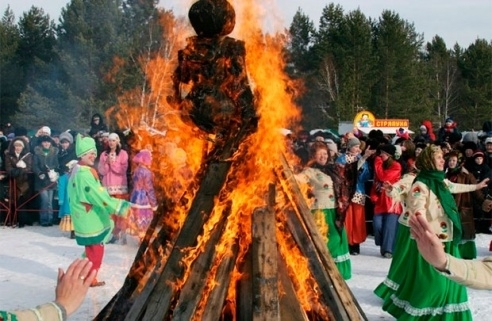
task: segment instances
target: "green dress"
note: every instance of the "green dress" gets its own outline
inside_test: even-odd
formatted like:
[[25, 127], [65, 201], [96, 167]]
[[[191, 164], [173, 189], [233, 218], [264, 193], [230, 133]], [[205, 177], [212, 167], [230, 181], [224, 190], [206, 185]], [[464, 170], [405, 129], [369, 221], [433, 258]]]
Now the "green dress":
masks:
[[[388, 277], [392, 282], [386, 282], [393, 286], [381, 285], [374, 292], [383, 299], [383, 309], [399, 320], [466, 321], [472, 320], [468, 302], [467, 291], [465, 287], [449, 279], [424, 260], [419, 252], [415, 241], [410, 238], [410, 228], [400, 225], [402, 229], [399, 233], [395, 249], [395, 253], [401, 252], [392, 265]], [[417, 177], [408, 196], [408, 202], [409, 216], [418, 212], [433, 220], [441, 230], [439, 234], [442, 239], [445, 252], [456, 257], [461, 258], [459, 247], [461, 231], [461, 224], [454, 200], [444, 180], [443, 173], [438, 171], [426, 171], [422, 170]]]

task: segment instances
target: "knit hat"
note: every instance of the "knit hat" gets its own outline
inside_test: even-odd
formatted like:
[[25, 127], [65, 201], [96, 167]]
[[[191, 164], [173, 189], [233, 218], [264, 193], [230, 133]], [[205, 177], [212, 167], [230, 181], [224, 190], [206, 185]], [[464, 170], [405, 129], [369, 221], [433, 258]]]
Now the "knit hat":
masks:
[[447, 117], [449, 118], [446, 118], [445, 123], [453, 123], [454, 122], [452, 118], [451, 117]]
[[484, 152], [479, 149], [475, 151], [473, 155], [473, 158], [480, 157], [485, 157]]
[[152, 160], [151, 152], [148, 150], [144, 149], [140, 151], [133, 157], [132, 161], [137, 164], [139, 164], [139, 163], [150, 167]]
[[360, 145], [360, 142], [358, 138], [353, 137], [351, 138], [347, 141], [347, 150], [349, 150], [353, 147], [357, 145]]
[[427, 132], [428, 130], [426, 126], [425, 125], [421, 125], [420, 128], [421, 131], [423, 131]]
[[76, 137], [76, 156], [80, 158], [81, 157], [89, 152], [94, 151], [98, 152], [97, 151], [95, 142], [93, 138], [89, 137], [82, 137], [79, 133]]
[[51, 134], [51, 130], [48, 126], [45, 126], [41, 127], [41, 132], [46, 133], [49, 137]]
[[73, 144], [73, 137], [70, 133], [66, 132], [64, 132], [60, 134], [59, 139], [61, 143], [64, 140], [68, 141], [71, 144]]
[[487, 144], [492, 143], [492, 137], [487, 137], [484, 142], [484, 144]]
[[25, 145], [24, 142], [20, 139], [18, 139], [14, 141], [13, 142], [14, 147], [15, 145], [19, 145], [23, 147], [24, 149]]
[[390, 144], [384, 144], [379, 147], [380, 151], [384, 152], [388, 154], [394, 158], [395, 156], [396, 151], [396, 147], [394, 145]]

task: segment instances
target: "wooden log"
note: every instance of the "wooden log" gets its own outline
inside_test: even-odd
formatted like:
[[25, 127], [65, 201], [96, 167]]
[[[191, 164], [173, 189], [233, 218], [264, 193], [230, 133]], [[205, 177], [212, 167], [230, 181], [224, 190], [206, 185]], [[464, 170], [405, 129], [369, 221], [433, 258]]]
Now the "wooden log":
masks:
[[275, 171], [283, 189], [298, 213], [307, 229], [318, 256], [327, 272], [337, 295], [337, 299], [343, 303], [340, 307], [344, 309], [344, 314], [348, 315], [350, 320], [368, 320], [350, 289], [345, 282], [338, 271], [325, 243], [319, 233], [309, 208], [303, 196], [292, 171], [284, 155], [280, 155], [280, 159], [282, 164], [282, 168]]
[[306, 313], [300, 303], [296, 295], [296, 293], [285, 263], [282, 259], [280, 252], [277, 252], [278, 259], [278, 264], [279, 286], [282, 287], [278, 290], [282, 293], [279, 298], [280, 308], [280, 319], [283, 321], [310, 321]]
[[223, 258], [219, 266], [218, 266], [214, 281], [215, 286], [210, 293], [201, 317], [200, 320], [220, 320], [225, 300], [231, 279], [232, 275], [232, 271], [235, 265], [239, 251], [238, 238], [236, 238], [231, 248], [231, 254], [228, 256]]
[[278, 281], [277, 247], [276, 232], [276, 225], [275, 212], [273, 207], [275, 200], [275, 186], [271, 183], [269, 187], [268, 201], [269, 205], [267, 209], [256, 209], [253, 214], [252, 227], [252, 271], [253, 279], [253, 321], [280, 320], [279, 304]]
[[223, 212], [224, 213], [213, 230], [208, 241], [207, 242], [203, 251], [192, 264], [191, 270], [189, 276], [180, 292], [177, 304], [173, 310], [172, 316], [172, 320], [191, 320], [193, 315], [196, 313], [198, 306], [203, 294], [206, 283], [204, 280], [210, 279], [210, 269], [216, 256], [215, 248], [220, 239], [223, 234], [225, 225], [227, 221], [227, 217], [230, 213], [230, 207]]
[[[215, 200], [226, 181], [227, 175], [232, 165], [232, 155], [236, 152], [239, 145], [251, 132], [250, 124], [245, 124], [236, 134], [220, 144], [209, 153], [208, 158], [203, 167], [203, 177], [189, 210], [188, 214], [175, 242], [172, 250], [161, 272], [154, 273], [150, 277], [141, 293], [133, 293], [134, 300], [131, 305], [125, 319], [130, 321], [137, 320], [142, 317], [147, 320], [156, 320], [161, 321], [168, 312], [164, 307], [169, 307], [172, 299], [176, 292], [174, 285], [181, 276], [183, 269], [180, 262], [183, 257], [182, 249], [194, 246], [199, 235], [214, 206]], [[226, 189], [232, 189], [231, 185]]]
[[242, 276], [240, 280], [238, 281], [236, 291], [237, 295], [236, 296], [237, 300], [236, 305], [236, 312], [235, 316], [238, 321], [251, 321], [253, 317], [253, 313], [252, 308], [253, 304], [252, 273], [252, 262], [251, 245], [243, 258], [243, 262], [240, 262], [239, 268]]
[[331, 314], [329, 319], [338, 320], [350, 320], [344, 308], [337, 292], [333, 287], [333, 283], [328, 272], [323, 265], [318, 256], [318, 254], [309, 234], [304, 225], [297, 215], [297, 213], [292, 208], [284, 210], [287, 225], [297, 245], [303, 254], [308, 260], [310, 270], [321, 291], [323, 301], [329, 306]]

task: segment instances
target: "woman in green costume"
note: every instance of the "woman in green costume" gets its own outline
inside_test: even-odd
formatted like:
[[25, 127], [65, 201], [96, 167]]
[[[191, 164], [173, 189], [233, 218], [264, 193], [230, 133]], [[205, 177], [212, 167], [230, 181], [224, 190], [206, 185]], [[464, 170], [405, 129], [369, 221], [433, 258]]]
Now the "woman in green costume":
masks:
[[315, 142], [311, 148], [311, 159], [307, 166], [300, 174], [296, 175], [296, 179], [302, 183], [309, 183], [312, 189], [312, 193], [314, 197], [314, 201], [311, 207], [311, 211], [314, 216], [319, 231], [325, 240], [330, 253], [342, 277], [346, 280], [351, 279], [351, 264], [346, 230], [343, 225], [343, 218], [337, 209], [340, 204], [340, 200], [343, 196], [343, 179], [338, 173], [336, 165], [329, 162], [329, 153], [327, 145], [323, 142]]
[[[411, 240], [409, 244], [405, 242], [396, 245], [395, 253], [401, 247], [406, 252], [405, 259], [402, 263], [391, 267], [397, 270], [394, 274], [403, 273], [395, 289], [384, 295], [383, 309], [399, 320], [458, 320], [462, 321], [473, 320], [469, 308], [466, 288], [448, 279], [422, 258], [418, 251], [415, 241]], [[425, 148], [417, 159], [416, 166], [420, 170], [411, 189], [407, 199], [407, 219], [417, 213], [424, 215], [442, 242], [446, 253], [460, 258], [459, 246], [462, 227], [454, 199], [451, 193], [458, 193], [467, 192], [482, 188], [484, 183], [473, 185], [454, 184], [444, 178], [444, 160], [442, 150], [437, 146], [432, 145]], [[409, 229], [403, 229], [408, 236]]]

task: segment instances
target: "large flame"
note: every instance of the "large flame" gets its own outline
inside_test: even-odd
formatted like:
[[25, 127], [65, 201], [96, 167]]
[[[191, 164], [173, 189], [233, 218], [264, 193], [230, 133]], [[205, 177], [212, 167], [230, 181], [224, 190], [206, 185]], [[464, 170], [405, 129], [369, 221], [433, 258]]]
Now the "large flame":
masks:
[[[233, 244], [239, 237], [239, 251], [228, 292], [227, 300], [234, 309], [236, 294], [235, 282], [244, 276], [240, 269], [240, 265], [252, 241], [251, 231], [252, 215], [256, 208], [266, 206], [266, 196], [268, 184], [275, 181], [273, 169], [279, 166], [279, 155], [286, 152], [285, 137], [280, 133], [280, 128], [295, 128], [300, 119], [300, 109], [294, 104], [295, 92], [301, 86], [290, 79], [285, 72], [285, 61], [283, 57], [286, 35], [281, 32], [269, 34], [262, 31], [266, 19], [272, 20], [275, 1], [255, 0], [230, 1], [236, 11], [236, 28], [231, 36], [244, 41], [246, 45], [246, 61], [249, 78], [256, 97], [256, 106], [260, 119], [257, 132], [248, 138], [248, 150], [234, 170], [237, 186], [223, 200], [217, 200], [212, 214], [204, 227], [204, 233], [193, 248], [183, 249], [185, 256], [182, 262], [186, 267], [184, 279], [174, 286], [181, 287], [195, 259], [201, 253], [223, 210], [231, 206], [224, 235], [216, 246], [216, 262], [211, 271], [207, 286], [208, 292], [216, 285], [213, 276], [218, 264], [223, 257], [230, 257]], [[182, 122], [177, 111], [168, 102], [167, 97], [172, 95], [171, 75], [176, 66], [177, 50], [184, 47], [185, 38], [193, 34], [186, 20], [175, 20], [172, 14], [164, 14], [161, 23], [167, 32], [164, 37], [169, 40], [163, 54], [156, 57], [141, 56], [139, 62], [147, 82], [120, 97], [119, 104], [107, 113], [115, 116], [120, 127], [131, 129], [134, 134], [131, 144], [133, 150], [155, 146], [153, 170], [156, 174], [156, 186], [168, 200], [178, 201], [193, 176], [198, 170], [205, 154], [210, 148], [212, 138]], [[277, 236], [281, 255], [289, 268], [299, 299], [305, 310], [315, 309], [316, 297], [314, 282], [308, 269], [308, 264], [285, 229], [283, 222], [279, 220]], [[168, 224], [174, 232], [179, 229], [186, 215], [184, 210], [166, 218]], [[281, 23], [274, 19], [268, 24], [277, 26]], [[115, 69], [122, 63], [115, 58]]]

